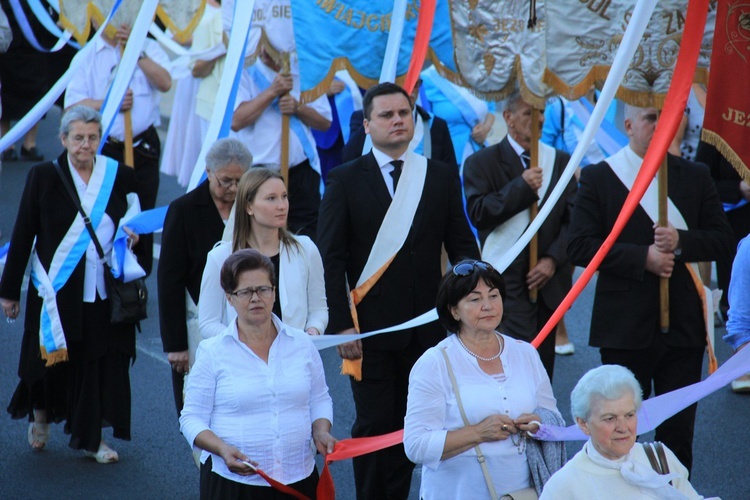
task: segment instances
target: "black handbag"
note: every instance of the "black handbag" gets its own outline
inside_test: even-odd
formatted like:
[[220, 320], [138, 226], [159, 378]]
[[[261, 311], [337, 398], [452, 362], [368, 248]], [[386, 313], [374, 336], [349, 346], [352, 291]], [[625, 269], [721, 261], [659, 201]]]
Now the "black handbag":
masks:
[[96, 248], [99, 257], [104, 267], [105, 286], [110, 304], [110, 322], [115, 325], [126, 324], [136, 324], [140, 330], [139, 322], [147, 318], [147, 312], [148, 292], [144, 278], [138, 278], [127, 283], [114, 277], [108, 264], [106, 264], [103, 250], [92, 226], [90, 218], [83, 210], [78, 197], [67, 179], [64, 175], [58, 161], [54, 160], [53, 162], [58, 174], [81, 216]]

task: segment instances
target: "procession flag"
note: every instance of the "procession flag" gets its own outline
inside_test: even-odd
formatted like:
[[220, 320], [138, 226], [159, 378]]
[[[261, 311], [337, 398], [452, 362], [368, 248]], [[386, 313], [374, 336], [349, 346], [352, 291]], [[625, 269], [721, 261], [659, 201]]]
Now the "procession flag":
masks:
[[709, 79], [702, 137], [704, 141], [713, 145], [732, 165], [746, 182], [750, 183], [750, 141], [746, 141], [750, 124], [750, 110], [747, 106], [747, 82], [750, 77], [750, 47], [747, 42], [750, 37], [746, 16], [747, 4], [733, 0], [718, 0], [718, 6], [711, 64], [712, 73], [715, 77]]

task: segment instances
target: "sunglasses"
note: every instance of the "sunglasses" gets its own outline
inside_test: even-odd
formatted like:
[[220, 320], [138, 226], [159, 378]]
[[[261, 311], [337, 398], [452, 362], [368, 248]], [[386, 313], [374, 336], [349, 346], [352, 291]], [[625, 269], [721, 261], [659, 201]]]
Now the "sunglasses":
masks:
[[473, 261], [469, 262], [463, 262], [456, 265], [451, 269], [454, 275], [463, 277], [471, 275], [474, 271], [477, 268], [483, 271], [494, 271], [494, 268], [490, 264], [480, 261]]

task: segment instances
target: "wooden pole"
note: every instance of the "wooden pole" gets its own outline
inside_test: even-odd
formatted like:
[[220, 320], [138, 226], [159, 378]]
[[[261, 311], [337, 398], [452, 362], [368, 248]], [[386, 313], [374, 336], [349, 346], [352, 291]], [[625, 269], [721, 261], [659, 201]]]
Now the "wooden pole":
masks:
[[[532, 134], [530, 148], [530, 163], [529, 168], [534, 168], [539, 165], [538, 154], [538, 146], [541, 135], [541, 124], [539, 118], [540, 111], [532, 107]], [[535, 269], [538, 261], [538, 240], [536, 232], [529, 243], [529, 270]], [[538, 202], [535, 201], [530, 208], [530, 221], [534, 220], [538, 213]], [[538, 289], [529, 290], [529, 298], [531, 303], [537, 303]]]
[[[124, 159], [124, 163], [131, 168], [134, 168], [134, 159], [133, 138], [132, 119], [131, 108], [123, 112], [124, 126], [124, 149], [123, 153]], [[125, 47], [121, 45], [121, 55], [124, 53]]]
[[[288, 181], [289, 171], [289, 145], [290, 123], [290, 115], [282, 114], [281, 142], [280, 163], [280, 172], [287, 186], [289, 185]], [[281, 75], [290, 75], [290, 53], [281, 53]]]
[[[665, 154], [661, 167], [658, 172], [658, 209], [659, 215], [658, 226], [667, 228], [669, 224], [668, 217], [667, 201], [668, 199], [667, 158]], [[662, 333], [668, 333], [670, 324], [669, 307], [669, 278], [660, 278], [660, 325]]]

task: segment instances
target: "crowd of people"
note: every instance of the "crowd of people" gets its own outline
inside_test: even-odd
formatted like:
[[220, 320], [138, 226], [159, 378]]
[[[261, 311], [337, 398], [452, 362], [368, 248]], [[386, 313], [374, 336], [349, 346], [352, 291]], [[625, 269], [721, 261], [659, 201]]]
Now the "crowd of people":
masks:
[[[299, 78], [268, 39], [261, 37], [253, 62], [242, 71], [228, 137], [212, 143], [205, 160], [205, 178], [193, 190], [171, 202], [166, 213], [156, 274], [161, 338], [169, 365], [180, 428], [200, 465], [200, 498], [284, 498], [257, 474], [257, 469], [313, 499], [319, 480], [314, 457], [334, 451], [333, 406], [314, 336], [360, 333], [398, 326], [436, 307], [439, 320], [337, 345], [344, 373], [349, 375], [356, 414], [351, 437], [377, 436], [404, 429], [404, 443], [353, 459], [357, 499], [408, 498], [414, 465], [422, 465], [421, 498], [666, 498], [701, 498], [690, 484], [696, 403], [656, 427], [656, 443], [636, 445], [637, 414], [642, 401], [700, 381], [707, 341], [706, 295], [696, 263], [717, 261], [719, 286], [728, 289], [726, 339], [736, 351], [750, 342], [747, 241], [747, 218], [737, 217], [750, 199], [750, 188], [712, 157], [710, 167], [676, 156], [668, 156], [669, 226], [659, 227], [655, 180], [599, 269], [588, 344], [599, 349], [602, 365], [585, 374], [570, 395], [573, 421], [590, 440], [568, 463], [564, 443], [536, 439], [542, 425], [564, 426], [553, 390], [555, 335], [535, 349], [530, 344], [572, 287], [572, 265], [587, 266], [612, 229], [651, 142], [660, 115], [658, 109], [623, 106], [622, 130], [627, 144], [611, 155], [593, 148], [578, 177], [570, 180], [537, 234], [537, 245], [524, 249], [502, 273], [491, 266], [516, 241], [560, 180], [578, 136], [568, 101], [554, 101], [552, 115], [536, 109], [516, 90], [501, 103], [507, 134], [497, 145], [486, 142], [495, 120], [495, 104], [482, 101], [427, 68], [411, 93], [392, 83], [380, 83], [357, 95], [350, 116], [337, 111], [335, 95], [352, 90], [345, 75], [332, 83], [327, 96], [301, 103]], [[161, 160], [175, 163], [160, 169], [182, 177], [198, 154], [190, 135], [204, 138], [223, 64], [221, 54], [193, 61], [191, 73], [178, 81], [180, 119], [170, 122], [169, 155], [161, 155], [159, 99], [173, 84], [168, 56], [155, 40], [147, 40], [109, 136], [97, 155], [103, 135], [100, 111], [131, 31], [126, 25], [97, 40], [66, 91], [59, 135], [64, 153], [29, 169], [0, 285], [0, 304], [9, 321], [21, 315], [21, 288], [27, 263], [32, 262], [17, 385], [7, 410], [14, 419], [28, 418], [28, 443], [37, 452], [46, 448], [52, 424], [63, 423], [70, 447], [103, 464], [117, 463], [120, 455], [102, 439], [102, 428], [112, 427], [114, 438], [130, 440], [130, 366], [135, 356], [135, 324], [111, 324], [107, 281], [115, 238], [122, 226], [145, 275], [152, 273], [153, 237], [126, 229], [129, 216], [155, 207]], [[211, 1], [195, 40], [202, 50], [221, 43], [224, 6]], [[658, 294], [664, 278], [672, 295], [669, 330], [661, 331]], [[537, 145], [532, 123], [550, 124], [561, 125]], [[315, 142], [333, 123], [335, 134], [319, 149]], [[173, 141], [185, 143], [195, 151], [176, 156]], [[36, 150], [21, 149], [23, 160], [41, 160]], [[134, 144], [132, 162], [125, 153], [128, 133]], [[282, 123], [289, 124], [288, 144], [282, 140]], [[686, 137], [696, 136], [686, 119]], [[700, 145], [696, 157], [708, 158]]]

